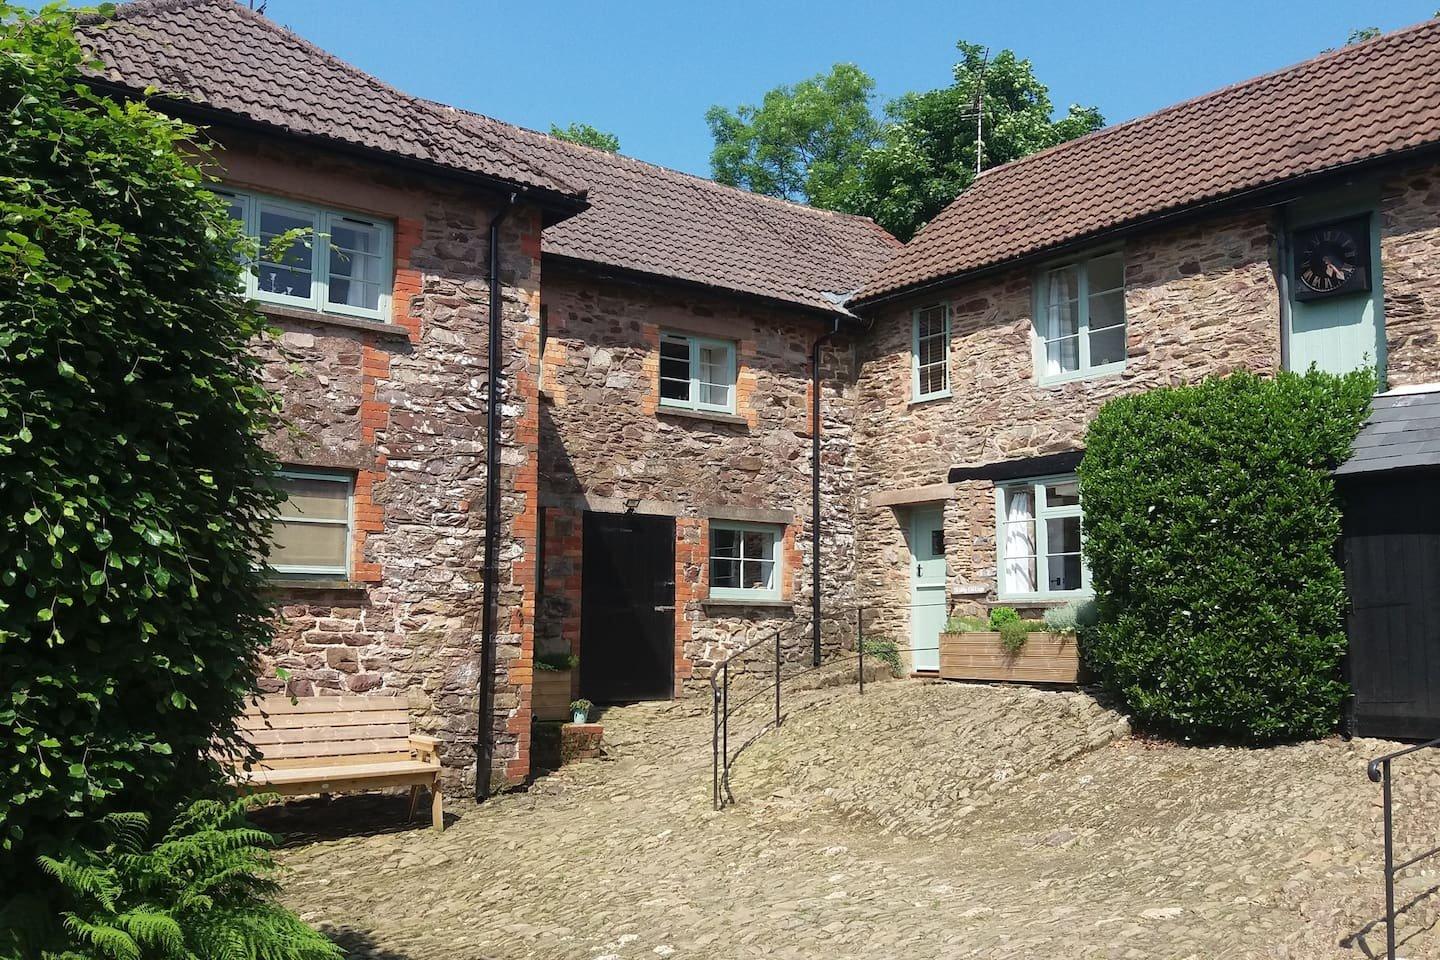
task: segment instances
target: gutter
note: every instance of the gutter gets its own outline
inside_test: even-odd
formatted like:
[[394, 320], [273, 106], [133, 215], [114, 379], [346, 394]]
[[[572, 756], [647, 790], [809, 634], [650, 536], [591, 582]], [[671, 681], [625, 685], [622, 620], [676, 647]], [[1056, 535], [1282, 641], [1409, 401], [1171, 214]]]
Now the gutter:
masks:
[[483, 602], [476, 756], [476, 803], [483, 803], [490, 793], [493, 758], [494, 702], [498, 576], [498, 542], [500, 503], [500, 382], [503, 360], [503, 305], [500, 278], [499, 227], [517, 203], [518, 193], [510, 193], [506, 202], [490, 221], [488, 228], [489, 260], [489, 321], [487, 355], [485, 529], [483, 575]]

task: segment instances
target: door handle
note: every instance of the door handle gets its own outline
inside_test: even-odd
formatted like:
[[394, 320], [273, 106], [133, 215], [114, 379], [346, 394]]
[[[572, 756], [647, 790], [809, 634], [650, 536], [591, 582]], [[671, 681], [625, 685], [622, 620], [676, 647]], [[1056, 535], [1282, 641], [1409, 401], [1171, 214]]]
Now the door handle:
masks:
[[671, 612], [677, 608], [673, 605], [657, 605], [652, 608], [656, 612]]

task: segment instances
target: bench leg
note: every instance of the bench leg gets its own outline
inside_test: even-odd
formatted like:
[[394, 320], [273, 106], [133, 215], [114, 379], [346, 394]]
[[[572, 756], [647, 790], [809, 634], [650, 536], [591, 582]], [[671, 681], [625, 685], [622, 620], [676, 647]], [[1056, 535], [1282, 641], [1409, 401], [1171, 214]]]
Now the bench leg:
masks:
[[420, 785], [416, 784], [411, 786], [409, 798], [409, 809], [406, 822], [413, 821], [418, 805]]
[[431, 788], [432, 796], [431, 800], [432, 812], [432, 825], [435, 830], [439, 831], [443, 831], [444, 827], [442, 794], [438, 779], [437, 779]]

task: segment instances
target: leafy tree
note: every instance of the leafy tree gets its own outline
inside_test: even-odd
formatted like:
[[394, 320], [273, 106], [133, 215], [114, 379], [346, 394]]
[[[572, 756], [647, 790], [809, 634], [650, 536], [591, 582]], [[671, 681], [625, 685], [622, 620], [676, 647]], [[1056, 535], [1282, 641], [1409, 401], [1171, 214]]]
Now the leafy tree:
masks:
[[1268, 379], [1247, 372], [1110, 400], [1091, 423], [1079, 472], [1085, 516], [1087, 558], [1099, 608], [1099, 623], [1080, 635], [1088, 667], [1144, 722], [1188, 736], [1263, 741], [1324, 735], [1334, 730], [1347, 689], [1338, 671], [1346, 646], [1342, 617], [1346, 595], [1335, 553], [1342, 521], [1331, 470], [1344, 460], [1368, 410], [1376, 379], [1368, 370], [1339, 377], [1312, 371], [1304, 375], [1284, 372]]
[[576, 122], [564, 127], [552, 124], [550, 128], [550, 134], [560, 139], [612, 153], [619, 153], [620, 141], [617, 135], [597, 128], [589, 124]]
[[79, 80], [86, 56], [74, 37], [74, 13], [53, 6], [36, 13], [0, 3], [0, 317], [0, 716], [0, 904], [17, 890], [36, 888], [37, 856], [63, 848], [115, 809], [166, 812], [215, 781], [214, 745], [237, 744], [235, 721], [254, 682], [255, 656], [272, 638], [260, 567], [277, 498], [272, 479], [276, 464], [259, 441], [276, 426], [276, 400], [264, 387], [252, 343], [266, 327], [238, 293], [243, 241], [196, 165], [207, 152], [195, 129], [139, 102], [118, 103], [94, 93]]
[[954, 81], [950, 86], [922, 93], [908, 93], [889, 103], [882, 141], [864, 155], [856, 188], [846, 194], [839, 208], [870, 216], [899, 238], [907, 240], [974, 181], [977, 164], [977, 103], [982, 114], [980, 167], [985, 170], [1101, 128], [1104, 122], [1098, 108], [1073, 105], [1057, 121], [1047, 87], [1036, 78], [1032, 63], [1005, 49], [988, 61], [984, 47], [962, 41], [956, 44], [962, 58], [953, 68]]
[[14, 918], [9, 946], [0, 939], [0, 955], [25, 952], [97, 960], [224, 960], [246, 956], [261, 960], [341, 960], [343, 951], [275, 901], [277, 867], [269, 851], [275, 840], [245, 822], [250, 799], [228, 801], [202, 800], [191, 804], [157, 837], [144, 813], [110, 813], [101, 819], [99, 848], [72, 847], [62, 856], [43, 856], [42, 867], [62, 893], [52, 908], [63, 920], [59, 925], [35, 914]]
[[1348, 34], [1345, 45], [1354, 45], [1380, 36], [1382, 31], [1377, 27], [1372, 26], [1354, 29]]
[[716, 181], [767, 195], [805, 202], [831, 209], [844, 209], [844, 198], [854, 191], [864, 154], [876, 141], [880, 129], [870, 107], [875, 81], [854, 64], [834, 64], [829, 73], [817, 75], [791, 86], [781, 86], [766, 92], [760, 105], [743, 105], [732, 111], [718, 105], [711, 107], [705, 116], [715, 143], [710, 160]]

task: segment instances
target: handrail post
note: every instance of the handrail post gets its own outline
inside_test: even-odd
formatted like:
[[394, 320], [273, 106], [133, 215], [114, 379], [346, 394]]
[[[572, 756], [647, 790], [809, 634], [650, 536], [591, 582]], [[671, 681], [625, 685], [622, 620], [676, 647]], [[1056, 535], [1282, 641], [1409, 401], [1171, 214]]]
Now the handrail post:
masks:
[[781, 633], [777, 630], [775, 634], [774, 643], [775, 663], [774, 672], [775, 694], [775, 725], [778, 729], [781, 723]]
[[722, 667], [722, 712], [721, 717], [722, 737], [721, 742], [722, 776], [721, 780], [722, 792], [722, 808], [724, 804], [724, 796], [728, 789], [728, 770], [730, 760], [728, 750], [728, 722], [729, 664], [728, 657]]
[[864, 695], [865, 684], [864, 645], [862, 631], [864, 605], [857, 605], [856, 622], [856, 641], [858, 657], [859, 689], [859, 694]]
[[1393, 853], [1393, 831], [1391, 771], [1391, 760], [1383, 760], [1382, 770], [1385, 887], [1386, 903], [1386, 930], [1387, 960], [1395, 960], [1396, 952]]
[[712, 802], [716, 810], [720, 809], [719, 756], [720, 692], [712, 683]]

